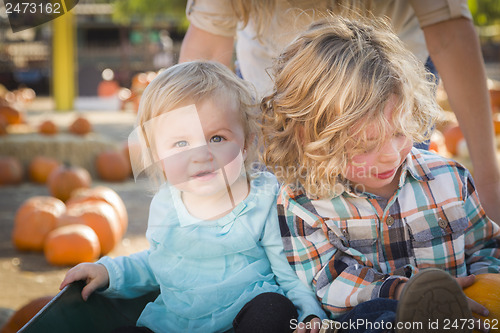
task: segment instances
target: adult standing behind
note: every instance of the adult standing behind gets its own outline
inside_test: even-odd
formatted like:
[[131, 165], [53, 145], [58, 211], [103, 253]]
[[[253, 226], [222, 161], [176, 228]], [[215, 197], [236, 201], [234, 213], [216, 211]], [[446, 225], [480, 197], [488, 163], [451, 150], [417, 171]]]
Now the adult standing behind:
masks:
[[344, 13], [355, 12], [390, 18], [394, 30], [416, 56], [425, 63], [431, 58], [444, 84], [451, 107], [456, 115], [468, 145], [474, 170], [476, 186], [488, 216], [495, 221], [500, 221], [500, 172], [496, 156], [491, 110], [486, 82], [486, 76], [478, 38], [466, 0], [410, 0], [404, 1], [392, 0], [380, 1], [334, 0], [188, 0], [186, 12], [191, 24], [181, 46], [180, 62], [198, 59], [211, 59], [232, 67], [234, 45], [242, 77], [253, 83], [262, 97], [272, 90], [272, 79], [267, 71], [271, 66], [275, 56], [316, 18], [325, 12]]

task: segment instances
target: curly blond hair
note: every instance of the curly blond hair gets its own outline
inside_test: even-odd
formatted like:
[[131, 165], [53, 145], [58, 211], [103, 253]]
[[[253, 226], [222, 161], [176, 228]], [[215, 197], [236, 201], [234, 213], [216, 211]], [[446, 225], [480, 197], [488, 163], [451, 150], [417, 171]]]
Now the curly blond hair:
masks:
[[[154, 118], [172, 110], [192, 104], [200, 103], [210, 99], [219, 103], [231, 103], [238, 109], [245, 136], [245, 147], [247, 154], [245, 162], [246, 170], [249, 170], [252, 163], [256, 161], [258, 156], [255, 138], [259, 133], [258, 116], [258, 104], [255, 99], [255, 90], [251, 84], [239, 78], [225, 66], [219, 63], [211, 61], [194, 61], [175, 65], [158, 74], [154, 80], [149, 84], [142, 94], [136, 124], [142, 131], [143, 137], [147, 138], [148, 149], [143, 149], [143, 159], [155, 159], [147, 154], [155, 154], [155, 145], [152, 141], [154, 136], [147, 132], [145, 124]], [[148, 176], [158, 184], [165, 180], [161, 166], [157, 163], [146, 169]]]
[[[397, 98], [392, 120], [396, 130], [417, 142], [426, 140], [439, 113], [439, 107], [434, 99], [435, 85], [423, 66], [403, 45], [384, 20], [372, 18], [368, 21], [360, 18], [350, 19], [332, 15], [326, 17], [314, 23], [288, 46], [276, 60], [273, 69], [275, 84], [273, 93], [264, 98], [261, 104], [263, 115], [263, 161], [276, 175], [281, 182], [290, 186], [303, 188], [310, 198], [331, 198], [345, 189], [345, 178], [344, 173], [349, 154], [362, 151], [367, 144], [365, 129], [374, 123], [379, 132], [378, 146], [383, 144], [389, 123], [384, 116], [384, 105], [393, 94]], [[347, 151], [346, 145], [353, 148]]]

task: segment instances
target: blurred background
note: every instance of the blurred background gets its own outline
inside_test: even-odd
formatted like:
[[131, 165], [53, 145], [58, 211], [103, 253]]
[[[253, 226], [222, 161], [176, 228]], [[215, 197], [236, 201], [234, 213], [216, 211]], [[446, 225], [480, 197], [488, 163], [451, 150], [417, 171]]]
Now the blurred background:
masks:
[[[67, 34], [73, 49], [73, 57], [67, 59], [73, 63], [67, 67], [74, 71], [73, 82], [68, 82], [75, 85], [74, 99], [97, 96], [99, 83], [104, 80], [113, 80], [121, 87], [131, 88], [133, 78], [138, 74], [158, 70], [169, 66], [177, 61], [178, 50], [188, 24], [185, 15], [186, 0], [153, 1], [149, 0], [119, 0], [115, 1], [95, 0], [80, 0], [78, 4], [67, 14], [59, 18], [71, 20], [61, 25], [54, 20], [36, 27], [13, 33], [4, 6], [0, 7], [0, 83], [7, 91], [14, 91], [21, 88], [31, 88], [37, 97], [53, 97], [58, 87], [53, 74], [59, 64], [53, 60], [59, 51], [66, 54], [67, 41], [61, 45], [55, 40], [57, 32]], [[109, 90], [100, 95], [111, 95]]]

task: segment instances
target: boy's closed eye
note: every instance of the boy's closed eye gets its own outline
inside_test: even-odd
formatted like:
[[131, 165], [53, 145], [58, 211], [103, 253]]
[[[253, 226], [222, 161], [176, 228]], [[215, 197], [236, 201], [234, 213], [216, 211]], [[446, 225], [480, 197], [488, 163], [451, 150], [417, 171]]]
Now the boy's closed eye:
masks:
[[227, 140], [226, 139], [226, 138], [222, 136], [218, 135], [215, 135], [211, 137], [209, 142], [212, 143], [219, 143]]

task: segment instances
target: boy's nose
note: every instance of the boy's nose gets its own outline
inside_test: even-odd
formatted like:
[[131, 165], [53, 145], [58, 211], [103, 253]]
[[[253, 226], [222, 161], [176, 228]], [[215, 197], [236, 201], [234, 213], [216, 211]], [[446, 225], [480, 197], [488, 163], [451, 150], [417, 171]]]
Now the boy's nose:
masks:
[[400, 156], [400, 148], [396, 141], [394, 140], [388, 140], [382, 147], [379, 153], [379, 161], [383, 163], [391, 163], [398, 160]]

